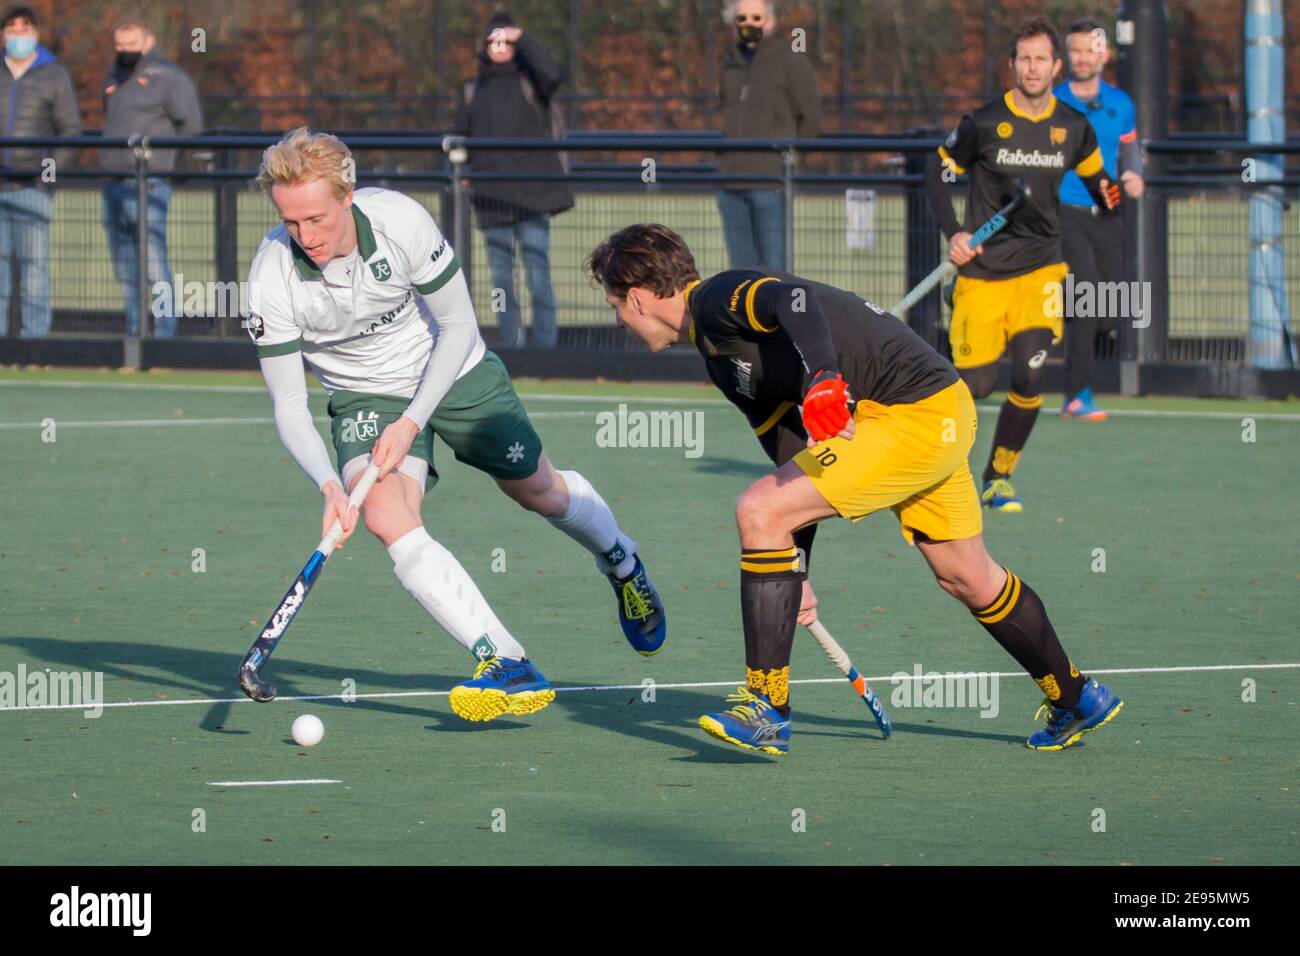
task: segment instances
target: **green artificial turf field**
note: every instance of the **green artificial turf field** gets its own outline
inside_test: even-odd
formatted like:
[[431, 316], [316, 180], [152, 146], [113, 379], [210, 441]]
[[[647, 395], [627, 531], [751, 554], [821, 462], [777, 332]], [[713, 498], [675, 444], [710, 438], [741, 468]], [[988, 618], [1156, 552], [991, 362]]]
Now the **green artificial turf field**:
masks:
[[[1112, 724], [1062, 754], [1025, 750], [1039, 692], [960, 606], [939, 591], [888, 515], [822, 528], [812, 562], [824, 620], [890, 707], [896, 734], [882, 742], [864, 707], [806, 634], [797, 635], [792, 678], [795, 717], [791, 755], [774, 759], [736, 750], [701, 733], [694, 722], [744, 676], [732, 503], [745, 484], [768, 469], [741, 416], [703, 387], [541, 382], [519, 384], [554, 462], [584, 472], [638, 543], [669, 610], [667, 648], [651, 660], [633, 654], [618, 631], [612, 593], [581, 549], [440, 449], [442, 478], [423, 508], [429, 530], [455, 553], [561, 694], [541, 714], [470, 726], [449, 713], [445, 692], [473, 663], [400, 589], [383, 549], [363, 532], [333, 557], [267, 670], [283, 699], [263, 706], [242, 699], [234, 669], [319, 537], [319, 498], [279, 444], [257, 376], [0, 371], [4, 517], [0, 532], [0, 673], [100, 671], [108, 707], [95, 719], [76, 709], [0, 709], [0, 863], [558, 864], [563, 863], [1296, 863], [1300, 757], [1290, 742], [1300, 696], [1300, 555], [1294, 470], [1300, 451], [1300, 404], [1108, 399], [1118, 416], [1100, 426], [1043, 415], [1016, 476], [1028, 510], [987, 520], [989, 549], [1041, 593], [1068, 650], [1127, 700]], [[676, 448], [599, 448], [596, 413], [628, 407], [700, 413], [704, 429], [700, 458]], [[997, 716], [983, 719], [975, 708], [899, 707], [888, 675], [924, 671], [999, 671]], [[325, 721], [324, 743], [304, 750], [287, 738], [293, 717], [309, 711]], [[974, 458], [982, 464], [993, 420], [985, 414]], [[288, 780], [339, 781], [268, 786], [229, 785]]]

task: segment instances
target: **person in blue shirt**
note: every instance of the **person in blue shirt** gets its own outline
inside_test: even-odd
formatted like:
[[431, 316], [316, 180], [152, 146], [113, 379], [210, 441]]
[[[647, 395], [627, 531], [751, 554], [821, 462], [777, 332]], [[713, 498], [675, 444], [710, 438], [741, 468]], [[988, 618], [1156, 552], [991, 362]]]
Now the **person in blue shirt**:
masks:
[[[16, 146], [0, 150], [0, 336], [8, 330], [11, 299], [18, 297], [22, 337], [47, 337], [53, 323], [50, 262], [50, 234], [55, 205], [52, 185], [59, 172], [72, 166], [76, 155], [71, 150]], [[77, 136], [82, 130], [75, 89], [67, 70], [40, 41], [40, 22], [33, 8], [22, 5], [9, 8], [0, 20], [4, 49], [4, 67], [0, 70], [0, 135], [14, 139]], [[17, 257], [17, 286], [11, 280], [11, 259]]]
[[[1095, 404], [1089, 379], [1098, 333], [1110, 334], [1119, 316], [1098, 314], [1113, 297], [1099, 295], [1098, 284], [1126, 281], [1125, 236], [1122, 217], [1103, 216], [1079, 177], [1072, 172], [1066, 174], [1059, 191], [1063, 255], [1073, 274], [1064, 287], [1076, 293], [1066, 295], [1066, 392], [1061, 414], [1066, 418], [1103, 421], [1108, 415]], [[1057, 98], [1085, 114], [1094, 128], [1108, 175], [1113, 179], [1115, 172], [1128, 198], [1138, 199], [1144, 194], [1143, 163], [1138, 141], [1135, 108], [1129, 95], [1100, 78], [1111, 55], [1104, 26], [1091, 16], [1072, 22], [1067, 31], [1067, 51], [1070, 79], [1055, 88]], [[1090, 297], [1076, 299], [1085, 282], [1094, 284]]]

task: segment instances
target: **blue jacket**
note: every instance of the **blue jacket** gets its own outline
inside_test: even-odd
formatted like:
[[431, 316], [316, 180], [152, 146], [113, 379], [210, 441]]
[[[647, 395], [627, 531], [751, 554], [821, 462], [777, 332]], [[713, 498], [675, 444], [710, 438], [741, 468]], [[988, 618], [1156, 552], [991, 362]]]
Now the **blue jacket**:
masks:
[[[81, 134], [81, 119], [71, 79], [67, 71], [52, 53], [42, 45], [38, 45], [35, 60], [19, 79], [15, 79], [7, 65], [0, 67], [0, 127], [6, 137], [30, 137], [75, 136]], [[16, 169], [40, 170], [44, 159], [51, 156], [50, 148], [37, 146], [30, 148], [15, 147], [5, 149], [0, 160], [0, 171], [10, 183], [14, 181], [7, 170]], [[57, 167], [71, 165], [75, 157], [74, 151], [63, 149], [52, 152]]]

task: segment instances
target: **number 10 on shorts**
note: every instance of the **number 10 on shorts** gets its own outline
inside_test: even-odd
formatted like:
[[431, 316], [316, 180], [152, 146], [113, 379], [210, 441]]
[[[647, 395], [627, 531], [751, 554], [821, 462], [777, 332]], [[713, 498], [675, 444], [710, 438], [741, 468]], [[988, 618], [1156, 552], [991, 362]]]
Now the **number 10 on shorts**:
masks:
[[834, 464], [838, 460], [838, 456], [828, 447], [814, 450], [812, 453], [813, 457], [824, 467], [828, 467]]

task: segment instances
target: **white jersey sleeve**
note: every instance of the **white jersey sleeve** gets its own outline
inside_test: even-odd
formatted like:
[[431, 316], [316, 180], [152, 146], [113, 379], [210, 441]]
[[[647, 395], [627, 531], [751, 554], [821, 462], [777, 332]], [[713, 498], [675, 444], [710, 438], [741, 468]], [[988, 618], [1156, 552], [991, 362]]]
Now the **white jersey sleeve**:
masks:
[[481, 359], [484, 350], [467, 284], [457, 256], [427, 210], [417, 201], [398, 192], [388, 191], [381, 197], [386, 205], [385, 232], [406, 260], [406, 273], [437, 327], [437, 343], [422, 375], [421, 382], [404, 415], [423, 428], [458, 376]]
[[423, 428], [464, 368], [478, 351], [480, 360], [482, 344], [468, 287], [462, 272], [457, 267], [446, 284], [422, 298], [439, 326], [438, 344], [429, 360], [421, 384], [407, 409], [403, 414]]
[[320, 489], [331, 480], [343, 485], [332, 464], [325, 444], [313, 421], [308, 404], [308, 395], [301, 356], [294, 353], [260, 358], [260, 366], [273, 402], [276, 427], [282, 443], [299, 465]]
[[292, 266], [284, 261], [291, 257], [282, 225], [269, 233], [260, 246], [250, 266], [248, 291], [249, 317], [247, 327], [260, 359], [302, 351], [302, 331], [295, 320], [285, 275], [286, 269]]

